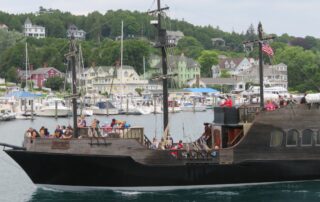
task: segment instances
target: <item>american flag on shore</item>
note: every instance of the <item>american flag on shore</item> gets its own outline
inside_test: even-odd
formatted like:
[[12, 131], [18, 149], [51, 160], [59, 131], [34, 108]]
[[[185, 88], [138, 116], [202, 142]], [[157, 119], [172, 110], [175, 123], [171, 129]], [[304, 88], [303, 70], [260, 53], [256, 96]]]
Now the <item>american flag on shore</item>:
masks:
[[274, 54], [273, 50], [270, 46], [270, 45], [265, 43], [263, 44], [262, 45], [262, 51], [269, 56], [273, 56]]

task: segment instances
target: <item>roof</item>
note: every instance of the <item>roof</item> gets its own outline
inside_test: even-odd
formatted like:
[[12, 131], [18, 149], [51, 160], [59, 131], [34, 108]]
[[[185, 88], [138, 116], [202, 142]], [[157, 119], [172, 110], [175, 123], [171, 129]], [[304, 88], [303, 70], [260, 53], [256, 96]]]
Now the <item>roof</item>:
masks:
[[44, 74], [48, 72], [49, 70], [53, 69], [59, 73], [62, 73], [60, 71], [53, 67], [45, 67], [43, 68], [39, 68], [35, 70], [32, 71], [31, 74]]
[[168, 31], [167, 29], [166, 34], [167, 32], [167, 36], [171, 36], [184, 37], [184, 33], [180, 31]]
[[233, 78], [201, 78], [200, 80], [207, 85], [234, 85], [242, 81], [242, 80], [235, 78], [231, 77]]
[[200, 93], [213, 93], [220, 92], [215, 89], [211, 88], [185, 88], [183, 89], [189, 92]]
[[220, 59], [219, 62], [219, 67], [221, 68], [225, 68], [225, 63], [228, 62], [230, 64], [232, 62], [234, 63], [236, 67], [246, 58], [227, 58], [225, 59]]
[[26, 19], [24, 24], [32, 24], [30, 19], [28, 18]]
[[38, 97], [43, 95], [41, 94], [35, 94], [28, 91], [15, 91], [10, 93], [9, 93], [6, 95], [4, 96], [7, 97], [24, 98], [33, 98]]

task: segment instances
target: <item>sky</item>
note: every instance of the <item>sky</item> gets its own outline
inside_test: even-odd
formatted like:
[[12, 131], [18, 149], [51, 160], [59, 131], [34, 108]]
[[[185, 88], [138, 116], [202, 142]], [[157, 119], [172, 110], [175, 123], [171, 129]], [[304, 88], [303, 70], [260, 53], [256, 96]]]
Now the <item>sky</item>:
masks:
[[[320, 38], [320, 31], [319, 27], [320, 17], [319, 11], [320, 5], [320, 0], [270, 0], [266, 1], [258, 0], [161, 0], [161, 5], [171, 7], [167, 14], [170, 18], [184, 20], [196, 25], [211, 25], [216, 28], [218, 25], [221, 30], [229, 32], [234, 31], [239, 33], [245, 32], [252, 23], [256, 28], [259, 21], [263, 23], [263, 28], [266, 33], [274, 33], [278, 35], [285, 33], [290, 35], [299, 37], [312, 36]], [[98, 11], [104, 14], [108, 10], [115, 10], [119, 9], [145, 12], [156, 8], [157, 0], [0, 0], [0, 10], [9, 13], [26, 13], [38, 11], [39, 7], [58, 9], [62, 11], [68, 11], [77, 15], [85, 15], [94, 11]]]

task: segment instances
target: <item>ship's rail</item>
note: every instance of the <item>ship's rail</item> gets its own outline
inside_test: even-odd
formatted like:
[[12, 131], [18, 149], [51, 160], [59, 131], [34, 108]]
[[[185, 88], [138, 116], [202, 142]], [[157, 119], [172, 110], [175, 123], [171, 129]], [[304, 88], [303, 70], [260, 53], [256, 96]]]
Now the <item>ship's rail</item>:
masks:
[[82, 128], [79, 128], [79, 136], [82, 138], [101, 138], [99, 137], [106, 138], [114, 138], [131, 139], [135, 139], [137, 140], [142, 144], [147, 146], [152, 143], [150, 141], [144, 134], [144, 129], [143, 127], [139, 127], [119, 128], [115, 128], [106, 130], [105, 128], [94, 129], [90, 127], [86, 127]]

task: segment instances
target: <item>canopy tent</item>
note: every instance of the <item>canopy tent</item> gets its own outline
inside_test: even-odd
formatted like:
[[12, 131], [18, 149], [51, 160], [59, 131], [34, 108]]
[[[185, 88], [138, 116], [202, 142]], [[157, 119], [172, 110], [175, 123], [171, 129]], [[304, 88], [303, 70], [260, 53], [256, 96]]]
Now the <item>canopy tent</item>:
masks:
[[38, 94], [32, 93], [28, 91], [13, 91], [15, 92], [11, 92], [5, 95], [5, 97], [9, 97], [22, 98], [34, 98], [42, 96], [42, 94]]
[[219, 91], [215, 89], [211, 88], [184, 88], [185, 91], [196, 93], [219, 93]]

